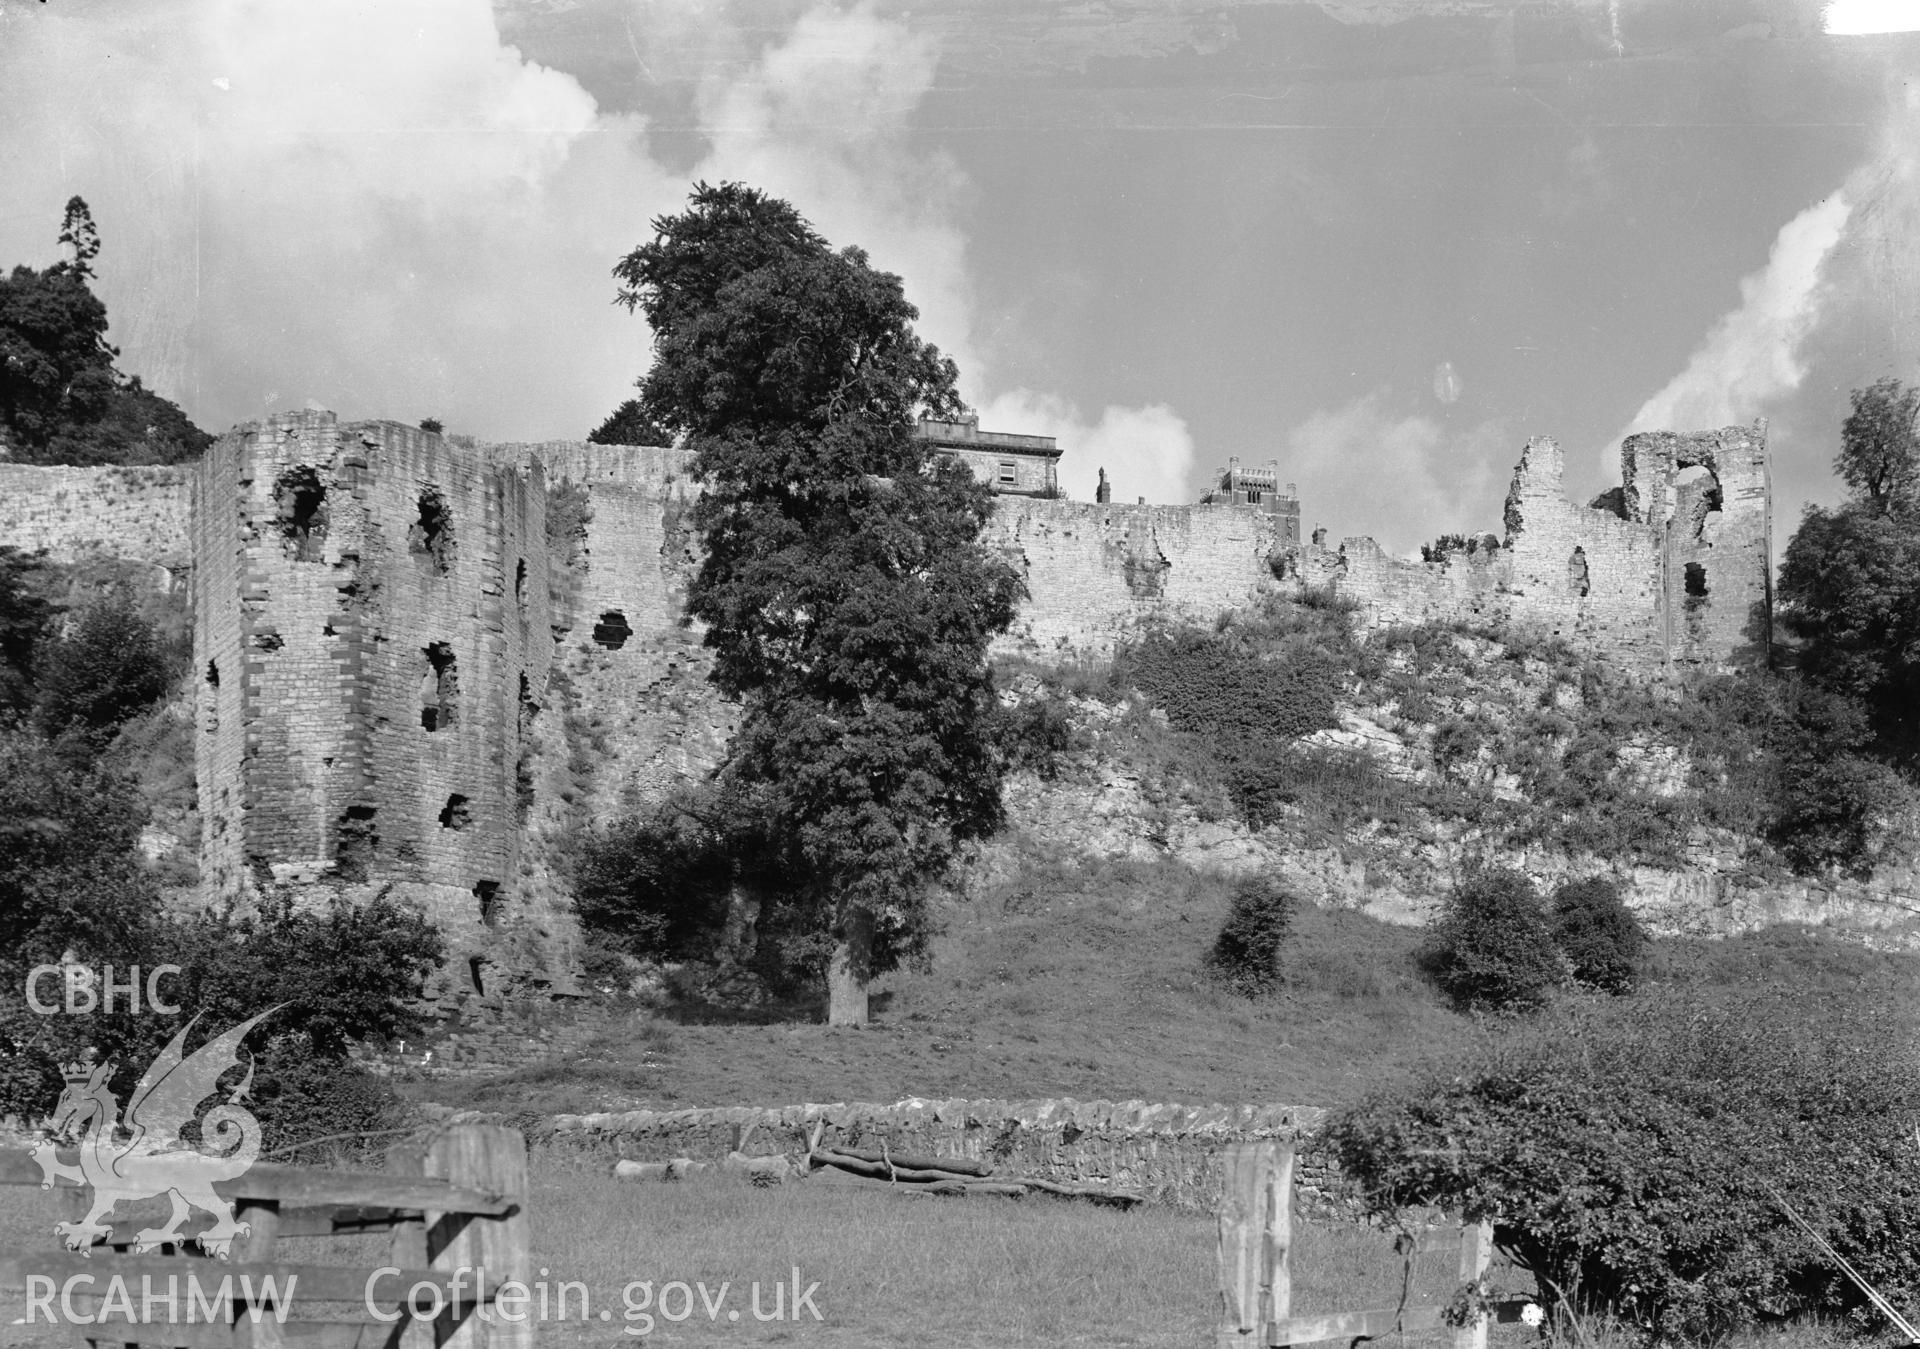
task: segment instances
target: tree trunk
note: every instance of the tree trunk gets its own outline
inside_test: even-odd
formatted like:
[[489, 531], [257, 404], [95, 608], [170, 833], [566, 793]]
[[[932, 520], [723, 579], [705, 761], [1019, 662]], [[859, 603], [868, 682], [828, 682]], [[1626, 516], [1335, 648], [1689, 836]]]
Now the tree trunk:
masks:
[[847, 915], [841, 924], [828, 972], [829, 1009], [827, 1022], [831, 1026], [865, 1026], [868, 1022], [868, 989], [873, 922], [871, 915], [863, 909], [856, 909]]

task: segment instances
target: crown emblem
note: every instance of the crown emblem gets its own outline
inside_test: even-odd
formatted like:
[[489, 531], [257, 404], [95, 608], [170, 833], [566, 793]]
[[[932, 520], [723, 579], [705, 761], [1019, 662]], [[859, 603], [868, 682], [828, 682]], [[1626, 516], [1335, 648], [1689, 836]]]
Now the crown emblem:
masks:
[[97, 1067], [95, 1051], [89, 1050], [82, 1058], [63, 1065], [61, 1069], [64, 1080], [70, 1083], [87, 1083]]

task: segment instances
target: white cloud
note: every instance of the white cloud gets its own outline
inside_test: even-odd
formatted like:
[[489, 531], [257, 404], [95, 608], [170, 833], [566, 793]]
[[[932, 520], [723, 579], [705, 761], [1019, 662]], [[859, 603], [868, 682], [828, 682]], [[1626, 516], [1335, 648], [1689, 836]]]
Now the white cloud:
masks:
[[[921, 313], [920, 331], [961, 362], [964, 393], [978, 402], [996, 380], [975, 333], [963, 225], [969, 186], [956, 164], [911, 142], [911, 115], [935, 78], [935, 44], [867, 4], [774, 11], [634, 0], [648, 78], [692, 88], [702, 154], [690, 171], [671, 168], [650, 150], [644, 117], [604, 111], [573, 77], [529, 60], [502, 38], [487, 0], [342, 0], [302, 6], [262, 0], [96, 0], [84, 6], [0, 3], [0, 177], [10, 188], [0, 219], [0, 260], [50, 262], [63, 202], [76, 191], [92, 204], [106, 246], [98, 267], [124, 364], [214, 428], [311, 400], [349, 416], [440, 417], [452, 428], [495, 438], [581, 436], [623, 397], [648, 360], [645, 324], [612, 304], [612, 263], [648, 236], [652, 216], [681, 208], [693, 178], [744, 180], [790, 200], [836, 244], [862, 244], [879, 267], [900, 273]], [[1103, 418], [1109, 441], [1142, 435]]]
[[1845, 193], [1838, 193], [1793, 217], [1778, 233], [1766, 266], [1741, 281], [1742, 304], [1721, 318], [1689, 359], [1687, 367], [1641, 407], [1621, 434], [1661, 429], [1690, 431], [1752, 420], [1768, 403], [1798, 387], [1806, 372], [1800, 347], [1819, 321], [1825, 292], [1821, 283], [1823, 265], [1841, 237], [1852, 207]]
[[1443, 533], [1499, 531], [1503, 497], [1518, 450], [1498, 423], [1487, 421], [1459, 432], [1426, 415], [1394, 415], [1379, 391], [1335, 409], [1318, 411], [1291, 432], [1284, 462], [1300, 493], [1304, 531], [1326, 526], [1330, 542], [1357, 535], [1371, 536], [1389, 552], [1405, 554]]
[[981, 429], [1056, 436], [1062, 451], [1060, 483], [1068, 498], [1085, 501], [1094, 500], [1100, 471], [1105, 469], [1115, 502], [1183, 503], [1192, 501], [1191, 474], [1196, 462], [1193, 442], [1184, 420], [1166, 404], [1104, 408], [1097, 421], [1085, 418], [1077, 408], [1059, 397], [1020, 389], [993, 398], [979, 409]]
[[1693, 431], [1805, 411], [1794, 403], [1815, 361], [1825, 358], [1823, 374], [1842, 387], [1862, 385], [1884, 374], [1906, 374], [1917, 345], [1912, 313], [1919, 274], [1911, 242], [1920, 226], [1920, 87], [1909, 85], [1889, 98], [1877, 149], [1831, 196], [1799, 213], [1779, 230], [1766, 264], [1741, 281], [1741, 303], [1715, 323], [1681, 372], [1643, 406], [1600, 455], [1607, 475], [1617, 474], [1619, 438], [1634, 431], [1656, 429]]
[[1911, 0], [1829, 0], [1824, 16], [1824, 31], [1831, 35], [1850, 35], [1920, 31], [1920, 7]]

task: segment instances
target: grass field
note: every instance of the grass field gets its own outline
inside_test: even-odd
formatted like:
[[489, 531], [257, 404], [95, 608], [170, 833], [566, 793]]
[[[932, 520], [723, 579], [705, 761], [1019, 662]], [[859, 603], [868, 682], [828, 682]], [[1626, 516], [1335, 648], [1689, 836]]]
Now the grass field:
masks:
[[[1156, 1207], [1129, 1213], [1054, 1200], [938, 1200], [839, 1187], [816, 1179], [772, 1189], [753, 1189], [734, 1177], [702, 1176], [679, 1185], [626, 1186], [609, 1183], [603, 1167], [537, 1155], [531, 1208], [535, 1262], [559, 1310], [560, 1285], [566, 1282], [566, 1317], [541, 1323], [539, 1343], [604, 1347], [637, 1340], [652, 1316], [650, 1343], [808, 1344], [827, 1349], [874, 1345], [1014, 1346], [1048, 1344], [1195, 1346], [1209, 1342], [1215, 1312], [1213, 1219]], [[1385, 1234], [1345, 1224], [1304, 1225], [1296, 1245], [1296, 1311], [1306, 1314], [1396, 1303], [1403, 1269]], [[0, 1190], [0, 1242], [7, 1250], [56, 1250], [54, 1198], [35, 1189]], [[384, 1263], [380, 1238], [286, 1242], [286, 1259], [373, 1265]], [[1442, 1300], [1452, 1291], [1450, 1260], [1437, 1256], [1420, 1263], [1414, 1302]], [[0, 1344], [66, 1344], [43, 1327], [9, 1324]], [[762, 1315], [773, 1312], [775, 1284], [783, 1285], [781, 1321], [755, 1319], [753, 1286], [758, 1282]], [[0, 1302], [0, 1325], [22, 1316], [25, 1304], [17, 1293]], [[800, 1291], [819, 1286], [793, 1320], [796, 1269]], [[1517, 1273], [1504, 1286], [1527, 1291]], [[649, 1299], [630, 1284], [652, 1283]]]
[[[537, 1323], [536, 1344], [602, 1349], [623, 1344], [788, 1344], [837, 1349], [916, 1345], [995, 1349], [1049, 1344], [1195, 1349], [1211, 1342], [1215, 1313], [1214, 1220], [1159, 1207], [1126, 1212], [1050, 1200], [940, 1200], [835, 1186], [817, 1179], [757, 1190], [730, 1176], [701, 1176], [678, 1185], [619, 1186], [577, 1157], [535, 1154], [531, 1206], [535, 1279], [548, 1285], [550, 1317]], [[1294, 1309], [1302, 1315], [1396, 1305], [1404, 1270], [1388, 1233], [1342, 1222], [1303, 1222], [1294, 1227]], [[55, 1200], [35, 1188], [0, 1189], [0, 1251], [54, 1251]], [[284, 1242], [285, 1260], [374, 1266], [384, 1262], [384, 1237]], [[0, 1345], [51, 1349], [71, 1344], [55, 1327], [23, 1325], [24, 1300], [0, 1293]], [[1743, 1336], [1721, 1349], [1829, 1349], [1843, 1338], [1818, 1326]], [[1409, 1306], [1442, 1304], [1454, 1289], [1453, 1256], [1424, 1256], [1416, 1266]], [[1525, 1273], [1496, 1261], [1495, 1292], [1530, 1296], [1533, 1287]], [[1536, 1333], [1512, 1324], [1492, 1328], [1493, 1349], [1517, 1349], [1540, 1341]], [[1444, 1333], [1398, 1339], [1398, 1349], [1441, 1349]], [[1591, 1349], [1626, 1349], [1626, 1338], [1601, 1331]], [[818, 1284], [793, 1318], [796, 1270], [800, 1292]], [[780, 1284], [780, 1320], [755, 1318], [754, 1283], [761, 1315], [771, 1318]]]
[[[1435, 1056], [1502, 1027], [1452, 1012], [1420, 976], [1414, 958], [1424, 934], [1347, 911], [1307, 908], [1297, 914], [1286, 958], [1287, 988], [1277, 997], [1253, 1003], [1216, 988], [1202, 973], [1202, 960], [1228, 909], [1227, 883], [1171, 864], [1054, 864], [1035, 857], [1016, 875], [947, 911], [930, 972], [900, 971], [879, 981], [872, 1027], [829, 1030], [805, 1009], [705, 1022], [684, 1012], [636, 1013], [578, 1053], [491, 1078], [410, 1082], [409, 1094], [461, 1107], [546, 1113], [675, 1104], [720, 1105], [942, 1097], [1131, 1099], [1336, 1105], [1354, 1100]], [[1649, 981], [1683, 984], [1706, 993], [1780, 986], [1814, 997], [1913, 987], [1920, 957], [1877, 952], [1814, 929], [1786, 927], [1729, 941], [1659, 941], [1646, 967]]]

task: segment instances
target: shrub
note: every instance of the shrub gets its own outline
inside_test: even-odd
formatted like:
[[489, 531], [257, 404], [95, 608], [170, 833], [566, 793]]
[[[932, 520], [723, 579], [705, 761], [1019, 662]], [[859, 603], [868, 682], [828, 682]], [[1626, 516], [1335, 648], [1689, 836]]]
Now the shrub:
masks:
[[1525, 1010], [1539, 1005], [1564, 976], [1563, 961], [1534, 886], [1524, 875], [1510, 869], [1487, 868], [1467, 876], [1445, 903], [1421, 962], [1440, 988], [1458, 1007]]
[[1258, 875], [1242, 879], [1235, 887], [1228, 917], [1207, 957], [1207, 968], [1215, 978], [1241, 995], [1252, 998], [1274, 992], [1282, 982], [1281, 955], [1289, 930], [1296, 896], [1270, 877]]
[[312, 1043], [298, 1033], [273, 1038], [257, 1058], [249, 1103], [262, 1128], [262, 1155], [277, 1162], [314, 1164], [341, 1158], [367, 1160], [384, 1149], [405, 1118], [406, 1103], [385, 1080], [357, 1064], [316, 1052]]
[[1274, 651], [1252, 651], [1231, 632], [1211, 633], [1192, 628], [1176, 628], [1153, 633], [1123, 650], [1116, 658], [1116, 676], [1131, 682], [1166, 712], [1175, 729], [1207, 735], [1293, 738], [1338, 724], [1334, 709], [1347, 670], [1341, 661], [1306, 638], [1283, 640]]
[[583, 925], [613, 951], [644, 959], [684, 959], [709, 957], [724, 923], [733, 870], [724, 839], [700, 819], [706, 810], [671, 800], [654, 810], [583, 834], [574, 853], [573, 874], [577, 911]]
[[1563, 883], [1555, 892], [1552, 900], [1554, 937], [1572, 967], [1573, 977], [1583, 984], [1615, 994], [1630, 991], [1634, 983], [1636, 964], [1646, 946], [1646, 935], [1624, 903], [1617, 883], [1598, 878]]
[[1774, 1187], [1898, 1306], [1920, 1298], [1920, 1251], [1909, 1235], [1920, 1225], [1920, 1155], [1914, 1151], [1912, 1121], [1920, 1105], [1920, 1063], [1910, 1009], [1808, 1004], [1791, 993], [1712, 1008], [1672, 997], [1568, 1006], [1527, 1033], [1491, 1042], [1411, 1086], [1362, 1102], [1333, 1121], [1325, 1136], [1345, 1174], [1360, 1185], [1375, 1213], [1428, 1204], [1496, 1222], [1496, 1239], [1580, 1311], [1610, 1315], [1660, 1340], [1718, 1337], [1756, 1320], [1811, 1313], [1868, 1319], [1859, 1293], [1791, 1226], [1771, 1196]]
[[360, 906], [338, 899], [326, 911], [295, 910], [290, 897], [268, 896], [261, 899], [257, 913], [246, 916], [199, 914], [174, 928], [172, 960], [183, 967], [180, 1003], [222, 1029], [280, 1004], [282, 1009], [261, 1026], [262, 1033], [278, 1037], [296, 1031], [314, 1057], [337, 1063], [345, 1059], [353, 1043], [418, 1035], [425, 1026], [418, 1007], [428, 977], [444, 961], [444, 940], [422, 912], [382, 896]]
[[1076, 740], [1069, 712], [1061, 700], [1048, 696], [1025, 698], [1016, 706], [999, 708], [994, 721], [995, 741], [1008, 770], [1030, 770], [1044, 780], [1051, 780], [1057, 775], [1060, 758], [1075, 748]]
[[95, 604], [81, 615], [74, 630], [56, 642], [40, 658], [36, 714], [46, 733], [53, 736], [71, 729], [99, 738], [162, 697], [169, 687], [171, 671], [154, 627], [122, 598], [111, 598]]

